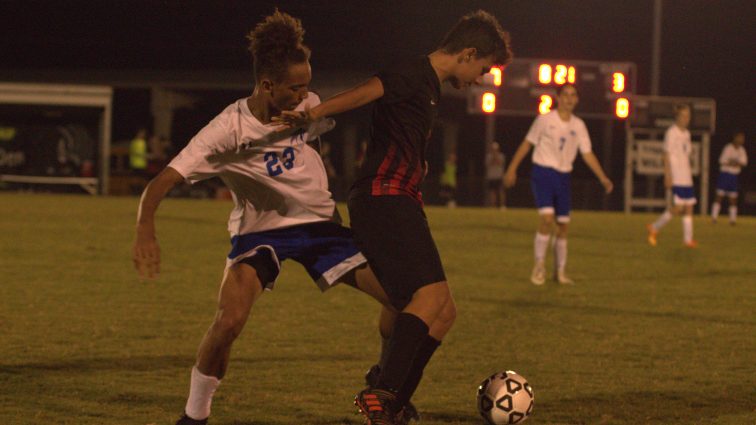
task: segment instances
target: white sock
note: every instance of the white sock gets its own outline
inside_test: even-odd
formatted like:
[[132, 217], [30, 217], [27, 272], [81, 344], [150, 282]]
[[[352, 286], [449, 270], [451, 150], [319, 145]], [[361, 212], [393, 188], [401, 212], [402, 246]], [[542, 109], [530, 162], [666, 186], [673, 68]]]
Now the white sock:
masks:
[[693, 220], [692, 216], [686, 215], [682, 219], [684, 239], [684, 242], [688, 243], [693, 240]]
[[567, 260], [567, 238], [557, 238], [555, 245], [555, 259], [557, 270], [564, 270]]
[[663, 227], [671, 220], [672, 216], [671, 212], [667, 210], [651, 225], [658, 231]]
[[711, 217], [715, 220], [717, 219], [720, 212], [721, 206], [722, 205], [718, 202], [714, 202], [712, 205], [711, 213]]
[[729, 219], [732, 223], [736, 222], [737, 214], [737, 206], [731, 205], [730, 205], [728, 209], [729, 215]]
[[536, 262], [541, 262], [545, 261], [546, 252], [548, 247], [550, 236], [549, 234], [541, 234], [537, 232], [535, 237], [534, 244], [534, 253]]
[[212, 399], [214, 393], [218, 387], [221, 381], [217, 377], [203, 375], [196, 367], [192, 367], [190, 391], [185, 410], [185, 412], [190, 418], [200, 420], [206, 419], [210, 415]]

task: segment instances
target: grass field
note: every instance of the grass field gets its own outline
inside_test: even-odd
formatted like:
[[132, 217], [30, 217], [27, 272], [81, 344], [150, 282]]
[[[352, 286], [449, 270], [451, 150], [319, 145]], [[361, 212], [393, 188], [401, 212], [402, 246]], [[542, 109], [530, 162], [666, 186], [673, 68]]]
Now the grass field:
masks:
[[[427, 212], [459, 307], [458, 322], [430, 365], [415, 399], [426, 424], [481, 425], [475, 407], [476, 385], [491, 373], [511, 368], [527, 377], [535, 390], [536, 402], [531, 424], [756, 424], [756, 218], [743, 217], [736, 227], [695, 219], [699, 250], [682, 249], [679, 219], [667, 226], [656, 249], [645, 244], [644, 224], [653, 217], [649, 214], [574, 212], [571, 229], [569, 270], [578, 285], [533, 287], [528, 281], [536, 216], [534, 210], [443, 209], [430, 207]], [[162, 276], [156, 281], [139, 283], [129, 258], [137, 199], [1, 193], [0, 198], [0, 422], [4, 424], [172, 424], [183, 409], [196, 348], [214, 313], [215, 299], [228, 246], [225, 224], [230, 205], [221, 201], [166, 200], [159, 211], [158, 229], [163, 255]], [[263, 296], [233, 351], [229, 372], [215, 397], [211, 424], [245, 425], [360, 424], [350, 399], [362, 386], [362, 373], [378, 358], [377, 306], [367, 297], [343, 286], [321, 295], [297, 263], [286, 263], [276, 290]]]

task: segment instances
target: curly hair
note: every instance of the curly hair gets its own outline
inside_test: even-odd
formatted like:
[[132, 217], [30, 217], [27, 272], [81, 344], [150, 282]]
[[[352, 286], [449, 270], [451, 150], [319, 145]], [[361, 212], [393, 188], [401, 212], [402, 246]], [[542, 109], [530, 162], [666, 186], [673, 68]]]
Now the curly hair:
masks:
[[504, 65], [509, 63], [513, 56], [509, 33], [503, 30], [495, 16], [483, 10], [477, 10], [462, 17], [444, 37], [439, 47], [443, 52], [451, 54], [457, 53], [466, 48], [473, 48], [477, 50], [476, 57], [480, 58], [493, 55], [495, 64]]
[[257, 82], [261, 77], [266, 76], [278, 82], [284, 79], [289, 65], [308, 61], [311, 53], [309, 48], [303, 44], [304, 31], [300, 20], [276, 9], [273, 14], [269, 15], [245, 36], [249, 41], [248, 49], [252, 55], [254, 76]]

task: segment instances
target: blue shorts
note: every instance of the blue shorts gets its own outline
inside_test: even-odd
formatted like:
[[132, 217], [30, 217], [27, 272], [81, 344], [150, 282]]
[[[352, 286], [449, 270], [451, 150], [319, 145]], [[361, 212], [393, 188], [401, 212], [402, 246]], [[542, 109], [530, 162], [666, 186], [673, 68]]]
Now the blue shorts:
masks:
[[539, 214], [555, 214], [558, 223], [568, 223], [570, 220], [569, 215], [571, 208], [571, 177], [570, 173], [563, 173], [551, 168], [533, 164], [531, 184]]
[[272, 289], [279, 272], [281, 262], [289, 258], [303, 265], [312, 279], [323, 292], [328, 289], [348, 272], [367, 262], [356, 246], [350, 229], [329, 221], [304, 224], [285, 228], [245, 234], [236, 236], [231, 239], [232, 248], [227, 260], [227, 267], [240, 262], [248, 263], [253, 259], [255, 268], [264, 268], [266, 277], [262, 283], [265, 289]]
[[724, 172], [720, 172], [717, 179], [716, 186], [716, 192], [718, 195], [722, 195], [726, 194], [730, 196], [737, 196], [738, 192], [738, 175], [730, 173]]
[[698, 202], [695, 197], [694, 190], [692, 186], [672, 186], [673, 199], [674, 205], [694, 205]]

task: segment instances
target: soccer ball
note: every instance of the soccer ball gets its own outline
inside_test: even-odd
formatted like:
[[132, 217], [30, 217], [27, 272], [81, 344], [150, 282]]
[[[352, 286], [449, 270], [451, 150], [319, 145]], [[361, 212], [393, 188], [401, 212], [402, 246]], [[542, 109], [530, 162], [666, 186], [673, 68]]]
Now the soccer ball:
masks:
[[525, 421], [532, 412], [534, 401], [534, 396], [532, 388], [525, 378], [512, 370], [494, 374], [483, 381], [478, 388], [477, 405], [480, 413], [489, 425], [517, 424]]

